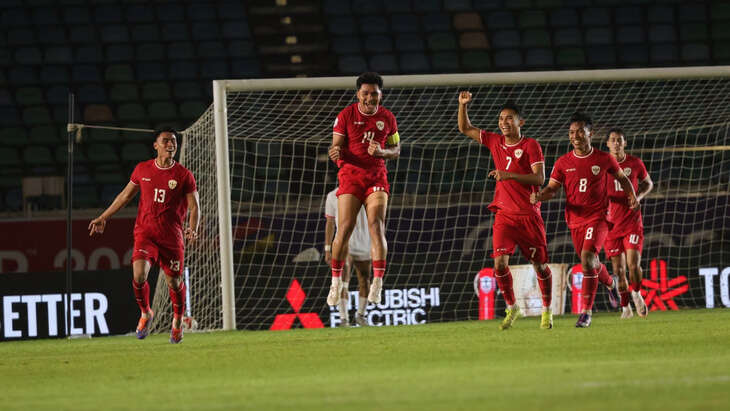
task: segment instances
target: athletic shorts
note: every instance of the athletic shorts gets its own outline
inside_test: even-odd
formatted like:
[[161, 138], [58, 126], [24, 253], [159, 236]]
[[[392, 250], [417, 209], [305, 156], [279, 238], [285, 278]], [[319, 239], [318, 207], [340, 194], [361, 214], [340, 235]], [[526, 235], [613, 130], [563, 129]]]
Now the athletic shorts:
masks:
[[587, 250], [597, 254], [601, 251], [608, 235], [608, 225], [607, 221], [603, 219], [600, 219], [585, 225], [570, 229], [573, 243], [577, 254], [580, 257], [583, 250]]
[[388, 195], [390, 187], [387, 178], [387, 171], [385, 168], [365, 169], [355, 166], [346, 163], [338, 172], [339, 188], [336, 196], [344, 194], [350, 194], [355, 196], [364, 204], [367, 197], [374, 192], [384, 192]]
[[512, 215], [505, 213], [498, 212], [495, 216], [492, 241], [493, 247], [493, 259], [502, 255], [513, 255], [516, 246], [519, 246], [522, 253], [527, 259], [539, 264], [543, 264], [548, 262], [546, 235], [544, 222], [541, 216], [536, 214], [528, 215]]
[[612, 257], [620, 255], [629, 249], [633, 249], [641, 253], [643, 249], [643, 244], [644, 240], [643, 229], [638, 226], [622, 235], [614, 236], [610, 232], [606, 241], [605, 248], [607, 257]]
[[184, 246], [171, 248], [161, 246], [156, 242], [148, 237], [139, 236], [135, 236], [134, 247], [132, 258], [132, 262], [142, 259], [149, 261], [153, 265], [157, 264], [163, 269], [166, 275], [173, 277], [181, 275], [183, 269], [184, 253]]

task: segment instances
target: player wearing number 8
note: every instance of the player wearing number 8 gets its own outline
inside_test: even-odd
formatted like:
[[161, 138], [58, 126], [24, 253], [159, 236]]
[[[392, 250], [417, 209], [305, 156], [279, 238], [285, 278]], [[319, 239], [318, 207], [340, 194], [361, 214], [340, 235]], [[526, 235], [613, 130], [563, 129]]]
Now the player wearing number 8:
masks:
[[[185, 306], [185, 286], [182, 277], [184, 254], [184, 241], [194, 241], [197, 237], [197, 231], [200, 218], [199, 211], [199, 199], [195, 180], [191, 172], [174, 160], [178, 142], [179, 133], [172, 129], [155, 130], [153, 146], [157, 153], [156, 158], [139, 163], [133, 171], [130, 181], [109, 207], [89, 224], [90, 235], [102, 234], [108, 220], [121, 209], [140, 191], [140, 197], [134, 231], [134, 246], [132, 258], [133, 272], [133, 288], [141, 314], [136, 332], [139, 339], [146, 338], [154, 314], [150, 308], [148, 274], [152, 264], [158, 264], [164, 271], [174, 311], [170, 342], [179, 343], [182, 339], [182, 318]], [[188, 209], [190, 213], [188, 226], [183, 232], [183, 223]]]
[[544, 160], [542, 150], [538, 142], [521, 134], [521, 129], [525, 121], [518, 106], [512, 103], [505, 104], [500, 110], [498, 124], [503, 134], [492, 133], [473, 126], [468, 118], [468, 105], [472, 100], [472, 94], [466, 90], [459, 93], [458, 125], [460, 132], [487, 147], [491, 153], [496, 168], [488, 174], [497, 180], [494, 198], [488, 208], [495, 213], [492, 238], [495, 278], [507, 305], [505, 318], [499, 328], [503, 330], [508, 329], [521, 314], [514, 295], [512, 277], [509, 268], [509, 258], [518, 246], [534, 267], [542, 295], [543, 311], [540, 327], [548, 330], [553, 326], [551, 307], [552, 278], [550, 269], [547, 264], [548, 260], [545, 230], [539, 203], [530, 204], [530, 195], [535, 193], [544, 182]]
[[638, 208], [638, 204], [633, 187], [620, 168], [616, 160], [608, 153], [595, 149], [591, 146], [592, 130], [592, 119], [586, 114], [577, 112], [570, 119], [569, 137], [574, 150], [562, 156], [556, 161], [547, 186], [531, 196], [531, 203], [552, 199], [562, 185], [566, 194], [566, 205], [565, 218], [571, 233], [576, 252], [580, 258], [583, 271], [583, 310], [575, 327], [588, 327], [591, 322], [591, 315], [599, 280], [607, 286], [616, 300], [616, 282], [609, 276], [606, 267], [600, 262], [598, 255], [606, 239], [608, 232], [606, 217], [608, 206], [607, 187], [607, 175], [615, 176], [628, 198], [627, 203], [631, 210]]
[[[621, 318], [629, 318], [633, 316], [629, 301], [629, 294], [633, 299], [639, 317], [646, 317], [648, 310], [640, 292], [641, 283], [643, 275], [640, 264], [640, 259], [643, 246], [643, 223], [640, 209], [631, 210], [628, 205], [626, 197], [618, 180], [609, 175], [608, 190], [609, 202], [608, 219], [612, 227], [607, 239], [605, 248], [606, 256], [611, 259], [614, 274], [618, 276], [619, 280], [620, 303], [622, 307], [622, 313]], [[622, 129], [613, 129], [609, 131], [607, 144], [610, 153], [616, 160], [636, 191], [638, 202], [652, 190], [653, 184], [644, 164], [640, 159], [625, 152], [626, 140]], [[630, 288], [626, 276], [627, 262], [630, 280]]]

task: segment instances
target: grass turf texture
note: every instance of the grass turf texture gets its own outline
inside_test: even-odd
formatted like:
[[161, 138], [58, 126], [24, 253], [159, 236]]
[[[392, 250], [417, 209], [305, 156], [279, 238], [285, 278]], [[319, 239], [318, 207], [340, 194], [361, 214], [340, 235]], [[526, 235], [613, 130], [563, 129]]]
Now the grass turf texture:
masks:
[[130, 336], [89, 339], [0, 342], [0, 383], [3, 409], [313, 409], [415, 409], [447, 409], [636, 410], [727, 409], [730, 390], [730, 309], [651, 313], [648, 319], [620, 320], [618, 313], [596, 315], [589, 329], [575, 329], [575, 316], [556, 317], [554, 330], [539, 330], [539, 318], [520, 318], [509, 331], [498, 331], [498, 321], [447, 323], [397, 327], [187, 334], [181, 345], [170, 345], [167, 335], [154, 335], [141, 342]]

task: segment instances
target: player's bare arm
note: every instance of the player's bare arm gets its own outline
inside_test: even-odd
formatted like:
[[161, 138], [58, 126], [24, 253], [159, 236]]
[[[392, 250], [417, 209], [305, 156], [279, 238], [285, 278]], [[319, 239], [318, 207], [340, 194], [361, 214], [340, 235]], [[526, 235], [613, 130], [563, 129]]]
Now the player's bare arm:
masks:
[[198, 236], [198, 231], [200, 218], [199, 205], [199, 195], [197, 191], [195, 191], [186, 195], [189, 214], [189, 219], [188, 226], [185, 230], [184, 235], [186, 240], [190, 242], [194, 242]]
[[532, 170], [532, 174], [521, 174], [500, 170], [493, 170], [489, 172], [488, 176], [498, 181], [514, 180], [522, 184], [541, 186], [544, 184], [545, 176], [543, 163], [536, 163], [531, 166]]
[[105, 228], [107, 220], [111, 218], [118, 211], [126, 206], [137, 193], [140, 187], [130, 181], [125, 188], [118, 194], [110, 206], [98, 217], [91, 221], [88, 227], [90, 231], [90, 236], [93, 236], [95, 233], [102, 234]]
[[346, 138], [342, 135], [337, 133], [333, 133], [333, 142], [328, 151], [329, 158], [336, 163], [341, 159], [341, 154], [342, 146], [344, 146]]
[[459, 103], [458, 114], [458, 126], [460, 132], [476, 141], [481, 143], [480, 129], [472, 125], [468, 116], [468, 111], [467, 107], [472, 99], [472, 94], [467, 91], [460, 91], [458, 99]]
[[553, 198], [562, 185], [555, 180], [551, 179], [546, 187], [545, 187], [536, 193], [531, 193], [530, 198], [531, 204], [535, 204], [538, 202], [547, 201]]
[[623, 190], [626, 194], [628, 198], [628, 203], [630, 210], [636, 210], [639, 206], [639, 202], [635, 192], [633, 186], [628, 178], [620, 168], [614, 175], [614, 176], [621, 186]]
[[331, 251], [332, 243], [334, 239], [336, 223], [335, 222], [335, 217], [331, 217], [327, 216], [326, 219], [325, 233], [324, 248], [324, 254], [325, 262], [329, 265], [331, 265], [332, 255]]
[[638, 183], [638, 192], [636, 196], [637, 201], [639, 202], [650, 192], [651, 192], [654, 186], [653, 182], [649, 175], [647, 174], [646, 178]]
[[395, 159], [399, 157], [400, 153], [400, 144], [399, 142], [394, 145], [387, 145], [387, 143], [385, 148], [381, 148], [380, 144], [374, 141], [371, 141], [368, 148], [368, 152], [371, 156], [376, 157], [382, 158], [386, 160]]

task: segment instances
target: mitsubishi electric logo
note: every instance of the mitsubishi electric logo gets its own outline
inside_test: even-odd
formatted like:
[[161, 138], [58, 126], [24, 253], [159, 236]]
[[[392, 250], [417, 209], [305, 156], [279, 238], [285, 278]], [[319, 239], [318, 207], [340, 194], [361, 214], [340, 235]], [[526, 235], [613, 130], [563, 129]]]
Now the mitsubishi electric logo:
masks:
[[325, 328], [317, 313], [299, 313], [306, 296], [299, 283], [295, 278], [293, 280], [285, 297], [295, 312], [292, 314], [278, 314], [269, 330], [286, 330], [291, 328], [295, 319], [298, 318], [304, 328]]
[[[366, 315], [369, 325], [374, 326], [407, 325], [427, 323], [427, 308], [440, 306], [440, 290], [438, 286], [429, 288], [383, 289], [383, 301], [379, 304], [368, 304]], [[337, 307], [330, 307], [330, 327], [336, 327], [341, 321]], [[355, 309], [359, 291], [350, 291], [347, 306], [348, 310]]]

